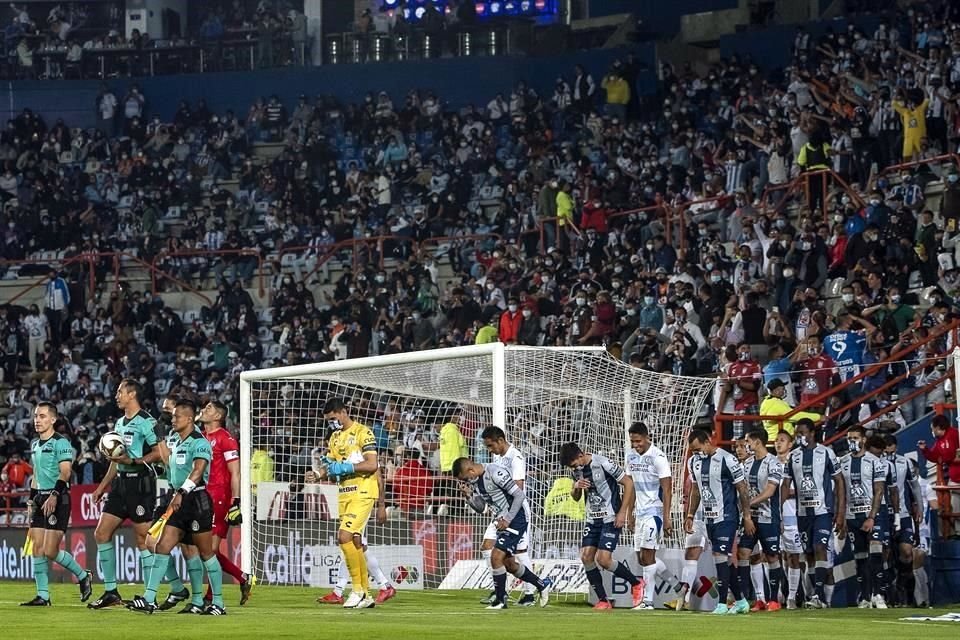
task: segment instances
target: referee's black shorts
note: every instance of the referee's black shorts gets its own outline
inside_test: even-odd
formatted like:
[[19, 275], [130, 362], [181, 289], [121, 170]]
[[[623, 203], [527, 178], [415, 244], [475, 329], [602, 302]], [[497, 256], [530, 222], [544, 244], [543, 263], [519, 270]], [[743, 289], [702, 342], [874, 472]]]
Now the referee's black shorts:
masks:
[[190, 544], [193, 534], [206, 533], [212, 531], [214, 511], [213, 503], [205, 488], [198, 487], [182, 498], [181, 505], [179, 509], [171, 515], [167, 522], [167, 527], [174, 527], [185, 533], [181, 542]]
[[122, 520], [129, 518], [132, 522], [137, 524], [151, 522], [154, 516], [154, 509], [156, 501], [156, 480], [149, 470], [142, 472], [119, 472], [112, 484], [103, 511]]
[[31, 490], [31, 499], [34, 505], [30, 524], [30, 528], [35, 528], [60, 531], [65, 533], [68, 527], [71, 511], [69, 490], [58, 496], [56, 509], [49, 515], [43, 515], [42, 506], [51, 494], [53, 490]]

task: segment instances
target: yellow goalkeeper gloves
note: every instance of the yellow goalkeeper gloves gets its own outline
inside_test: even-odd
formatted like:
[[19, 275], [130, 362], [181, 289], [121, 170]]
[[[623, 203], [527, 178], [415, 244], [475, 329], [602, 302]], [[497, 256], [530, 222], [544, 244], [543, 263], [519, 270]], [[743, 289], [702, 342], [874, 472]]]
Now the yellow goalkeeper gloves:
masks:
[[242, 515], [240, 507], [240, 498], [235, 497], [229, 510], [226, 519], [228, 524], [232, 526], [237, 526], [242, 524]]

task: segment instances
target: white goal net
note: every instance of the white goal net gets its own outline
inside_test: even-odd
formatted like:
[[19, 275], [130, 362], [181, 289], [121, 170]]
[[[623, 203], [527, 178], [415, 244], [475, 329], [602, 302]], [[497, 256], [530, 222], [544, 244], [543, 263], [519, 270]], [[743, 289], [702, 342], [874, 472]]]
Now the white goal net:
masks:
[[[563, 442], [577, 441], [585, 451], [601, 453], [622, 464], [630, 423], [640, 420], [649, 426], [653, 441], [671, 458], [679, 497], [686, 438], [714, 381], [707, 379], [658, 374], [629, 367], [598, 348], [515, 347], [490, 344], [246, 372], [241, 377], [241, 456], [244, 479], [242, 545], [242, 565], [267, 583], [330, 586], [340, 557], [336, 544], [336, 489], [331, 485], [304, 485], [304, 474], [317, 466], [329, 434], [321, 412], [328, 398], [346, 401], [351, 418], [373, 429], [385, 478], [389, 517], [385, 523], [368, 523], [367, 538], [385, 571], [402, 587], [434, 588], [463, 560], [478, 559], [481, 540], [490, 518], [473, 512], [460, 497], [454, 481], [440, 470], [438, 444], [441, 428], [460, 430], [472, 457], [481, 462], [490, 461], [479, 435], [490, 424], [501, 427], [527, 460], [526, 492], [533, 508], [529, 552], [535, 560], [576, 559], [583, 526], [583, 509], [570, 499], [563, 482], [571, 475], [559, 466], [558, 449]], [[678, 496], [672, 514], [678, 531], [682, 504]]]

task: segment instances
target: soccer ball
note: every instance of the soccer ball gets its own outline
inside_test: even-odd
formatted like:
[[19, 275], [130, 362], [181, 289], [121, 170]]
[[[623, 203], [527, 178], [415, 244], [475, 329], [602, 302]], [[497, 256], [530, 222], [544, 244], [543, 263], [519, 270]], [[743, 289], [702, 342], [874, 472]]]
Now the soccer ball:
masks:
[[110, 458], [123, 455], [125, 451], [125, 447], [122, 436], [114, 431], [110, 431], [102, 436], [99, 442], [99, 449], [104, 456]]

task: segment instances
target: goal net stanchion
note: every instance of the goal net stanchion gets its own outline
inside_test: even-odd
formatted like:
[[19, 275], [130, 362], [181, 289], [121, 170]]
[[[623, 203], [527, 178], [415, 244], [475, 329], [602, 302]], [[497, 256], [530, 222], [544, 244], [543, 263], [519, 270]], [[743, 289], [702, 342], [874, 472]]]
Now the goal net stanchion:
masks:
[[[481, 539], [492, 515], [474, 513], [463, 500], [453, 480], [440, 474], [437, 441], [443, 424], [455, 422], [467, 442], [471, 458], [490, 460], [478, 435], [487, 425], [498, 425], [527, 458], [526, 492], [531, 503], [530, 557], [557, 565], [576, 560], [584, 524], [582, 508], [547, 508], [569, 472], [559, 466], [559, 445], [574, 440], [584, 448], [623, 463], [629, 425], [640, 419], [650, 427], [653, 440], [671, 459], [679, 497], [687, 438], [714, 380], [659, 374], [628, 367], [601, 348], [515, 347], [496, 343], [244, 372], [241, 376], [241, 468], [243, 483], [242, 566], [269, 583], [328, 586], [340, 557], [336, 542], [336, 489], [331, 485], [303, 485], [304, 474], [316, 466], [329, 434], [321, 409], [330, 397], [346, 401], [351, 418], [375, 430], [391, 516], [382, 525], [370, 520], [367, 537], [385, 572], [402, 588], [435, 588], [444, 580], [463, 587], [479, 586]], [[666, 546], [680, 546], [681, 502], [678, 496], [673, 508], [674, 538]], [[273, 478], [251, 486], [252, 463], [261, 470], [273, 467]]]

